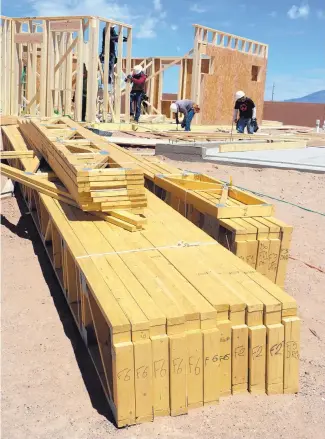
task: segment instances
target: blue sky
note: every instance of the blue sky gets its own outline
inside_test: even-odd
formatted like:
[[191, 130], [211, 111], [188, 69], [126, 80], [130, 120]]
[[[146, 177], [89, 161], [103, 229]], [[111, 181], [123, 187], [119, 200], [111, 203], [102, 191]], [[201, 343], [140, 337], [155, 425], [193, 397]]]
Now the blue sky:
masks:
[[[298, 0], [274, 0], [270, 2], [259, 0], [229, 0], [225, 1], [211, 0], [202, 1], [196, 0], [58, 0], [18, 0], [14, 1], [3, 0], [1, 14], [9, 16], [30, 16], [43, 15], [47, 16], [70, 15], [96, 15], [125, 22], [134, 26], [133, 56], [175, 56], [184, 54], [193, 47], [193, 31], [192, 24], [197, 23], [269, 44], [269, 58], [266, 91], [266, 99], [270, 99], [273, 81], [275, 85], [275, 99], [280, 100], [302, 96], [325, 88], [325, 0], [302, 1]], [[176, 72], [171, 72], [165, 78], [165, 91], [175, 92], [177, 88]]]

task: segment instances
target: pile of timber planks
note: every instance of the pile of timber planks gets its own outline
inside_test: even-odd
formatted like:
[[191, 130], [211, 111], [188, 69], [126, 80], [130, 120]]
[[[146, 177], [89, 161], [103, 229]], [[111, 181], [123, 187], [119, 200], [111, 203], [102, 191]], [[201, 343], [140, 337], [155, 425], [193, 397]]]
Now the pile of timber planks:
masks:
[[212, 177], [197, 173], [187, 172], [180, 173], [180, 170], [156, 158], [142, 157], [136, 156], [129, 151], [121, 150], [123, 149], [115, 145], [116, 149], [122, 152], [138, 166], [144, 173], [146, 181], [146, 187], [184, 216], [258, 271], [283, 288], [286, 274], [293, 227], [274, 217], [274, 206], [263, 199], [232, 186], [227, 186], [222, 182]]
[[[95, 366], [118, 427], [154, 420], [156, 416], [185, 414], [192, 408], [218, 403], [220, 397], [238, 393], [267, 394], [295, 393], [299, 390], [300, 321], [295, 300], [280, 288], [245, 262], [238, 258], [152, 193], [146, 192], [148, 204], [144, 211], [148, 221], [146, 229], [131, 234], [126, 230], [23, 185], [22, 191], [72, 313]], [[24, 171], [31, 172], [31, 164], [23, 165], [24, 158], [15, 158]], [[14, 141], [7, 149], [16, 150]]]
[[[79, 206], [72, 196], [53, 172], [38, 172], [41, 155], [32, 151], [26, 143], [19, 130], [16, 126], [7, 126], [2, 128], [2, 135], [4, 152], [1, 152], [1, 160], [5, 159], [9, 162], [11, 166], [1, 165], [1, 172], [9, 178], [22, 184], [26, 187], [32, 189], [73, 206]], [[139, 230], [145, 227], [146, 221], [145, 217], [141, 215], [142, 209], [138, 209], [136, 214], [124, 209], [115, 209], [108, 212], [90, 212], [98, 217], [132, 232]], [[24, 171], [29, 168], [31, 171]]]
[[[97, 145], [82, 136], [75, 127], [70, 127], [68, 117], [63, 122], [56, 118], [55, 123], [32, 120], [20, 119], [19, 124], [21, 132], [31, 147], [42, 155], [68, 190], [82, 210], [91, 211], [108, 212], [115, 209], [133, 210], [140, 209], [146, 206], [146, 200], [144, 188], [144, 178], [142, 170], [126, 168], [117, 161], [114, 161], [114, 166], [109, 167], [109, 150], [99, 149]], [[64, 131], [68, 132], [67, 138], [61, 138]]]

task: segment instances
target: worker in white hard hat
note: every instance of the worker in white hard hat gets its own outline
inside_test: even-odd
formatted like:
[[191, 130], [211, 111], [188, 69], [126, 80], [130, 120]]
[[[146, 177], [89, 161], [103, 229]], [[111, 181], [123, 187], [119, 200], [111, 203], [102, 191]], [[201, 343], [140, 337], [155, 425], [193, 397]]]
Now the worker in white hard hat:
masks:
[[[117, 61], [117, 55], [118, 57], [116, 46], [117, 41], [118, 43], [118, 35], [116, 31], [116, 25], [112, 25], [110, 28], [110, 38], [109, 43], [110, 41], [109, 56], [109, 84], [113, 83], [113, 77], [114, 67]], [[105, 62], [104, 56], [105, 58], [105, 47], [106, 27], [103, 28], [102, 37], [102, 50], [99, 56], [101, 63]], [[127, 37], [123, 37], [123, 42], [127, 42]]]
[[185, 131], [191, 131], [191, 128], [190, 130], [192, 120], [195, 114], [200, 112], [200, 110], [199, 106], [192, 101], [190, 100], [179, 100], [170, 105], [170, 109], [176, 116], [176, 123], [178, 126], [179, 122], [178, 113], [182, 113], [184, 116], [181, 126], [183, 128], [185, 128]]
[[247, 97], [244, 91], [237, 91], [235, 95], [235, 103], [233, 119], [236, 124], [238, 134], [239, 133], [244, 133], [246, 127], [248, 134], [254, 134], [255, 131], [257, 131], [256, 112], [256, 108], [255, 104], [251, 98]]
[[134, 117], [134, 122], [138, 122], [140, 117], [141, 111], [141, 105], [142, 101], [145, 97], [145, 84], [147, 77], [142, 68], [139, 64], [133, 67], [132, 74], [129, 74], [124, 81], [128, 82], [128, 81], [132, 83], [132, 88], [130, 96], [130, 115]]

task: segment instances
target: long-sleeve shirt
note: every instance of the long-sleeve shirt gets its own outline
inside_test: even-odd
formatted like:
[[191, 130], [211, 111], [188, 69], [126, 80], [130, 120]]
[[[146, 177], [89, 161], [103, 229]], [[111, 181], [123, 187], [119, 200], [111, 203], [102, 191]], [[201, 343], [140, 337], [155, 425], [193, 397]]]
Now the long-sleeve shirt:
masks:
[[183, 116], [186, 117], [189, 111], [193, 108], [194, 102], [190, 100], [186, 100], [179, 100], [174, 103], [177, 105], [178, 112], [179, 112], [185, 115]]
[[132, 92], [139, 91], [144, 91], [144, 87], [147, 77], [144, 73], [140, 73], [140, 74], [132, 76], [131, 81], [133, 85], [132, 86]]

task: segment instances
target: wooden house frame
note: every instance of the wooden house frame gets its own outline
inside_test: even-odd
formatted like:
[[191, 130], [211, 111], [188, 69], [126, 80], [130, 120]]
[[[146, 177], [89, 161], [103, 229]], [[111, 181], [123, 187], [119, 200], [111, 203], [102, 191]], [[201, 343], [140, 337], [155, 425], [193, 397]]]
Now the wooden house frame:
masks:
[[[238, 89], [244, 88], [257, 102], [260, 109], [264, 101], [264, 93], [268, 48], [266, 44], [195, 24], [193, 48], [183, 56], [169, 57], [132, 58], [132, 28], [128, 25], [100, 17], [86, 16], [69, 17], [33, 17], [15, 18], [1, 17], [1, 114], [6, 115], [25, 115], [51, 117], [55, 115], [67, 115], [78, 121], [82, 120], [83, 96], [83, 70], [85, 65], [87, 69], [86, 122], [113, 122], [130, 121], [130, 96], [131, 84], [123, 80], [136, 64], [140, 64], [147, 73], [146, 92], [148, 97], [147, 110], [149, 114], [163, 114], [168, 117], [173, 117], [170, 111], [171, 99], [163, 98], [164, 72], [174, 66], [180, 66], [178, 84], [177, 99], [191, 99], [200, 105], [202, 112], [194, 118], [194, 123], [205, 124], [230, 123], [234, 92]], [[118, 35], [117, 51], [118, 55], [114, 70], [114, 86], [109, 85], [110, 30], [111, 26], [116, 26]], [[103, 65], [99, 58], [101, 47], [103, 26], [106, 28], [105, 45], [105, 61]], [[250, 76], [255, 67], [259, 81], [252, 84]], [[223, 102], [217, 109], [215, 104], [216, 96]], [[232, 76], [225, 72], [230, 66], [234, 71]], [[225, 62], [229, 64], [222, 69], [219, 67]], [[123, 37], [127, 37], [127, 42], [123, 44]]]
[[[214, 74], [214, 70], [216, 62], [216, 58], [213, 54], [214, 48], [225, 49], [225, 53], [230, 57], [234, 57], [237, 52], [245, 56], [240, 60], [242, 64], [250, 64], [252, 58], [258, 57], [266, 68], [268, 53], [268, 45], [252, 40], [196, 24], [194, 26], [194, 44], [192, 49], [183, 56], [175, 57], [164, 57], [132, 58], [131, 66], [138, 65], [142, 65], [148, 77], [146, 87], [146, 92], [149, 98], [149, 106], [148, 110], [149, 114], [163, 114], [168, 117], [172, 117], [169, 107], [172, 100], [168, 99], [164, 100], [163, 94], [164, 72], [171, 67], [180, 65], [177, 98], [178, 99], [190, 99], [197, 103], [202, 107], [206, 103], [202, 91], [202, 87], [207, 86], [204, 82], [205, 76]], [[264, 95], [264, 81], [259, 91], [259, 96]], [[198, 115], [195, 119], [195, 123], [201, 123], [202, 115]], [[123, 66], [125, 66], [127, 60], [123, 59]], [[225, 74], [222, 78], [218, 78], [219, 81], [223, 81]]]
[[[98, 109], [102, 114], [104, 122], [110, 119], [116, 122], [120, 121], [123, 89], [125, 89], [125, 107], [129, 109], [130, 84], [124, 82], [125, 75], [122, 69], [122, 56], [126, 56], [126, 71], [131, 69], [132, 26], [100, 17], [88, 16], [60, 17], [34, 17], [12, 18], [1, 16], [1, 87], [3, 91], [1, 98], [1, 113], [5, 115], [18, 115], [28, 114], [32, 116], [52, 117], [55, 113], [69, 115], [79, 122], [82, 117], [83, 93], [84, 83], [83, 79], [84, 63], [87, 70], [86, 122], [95, 122]], [[108, 80], [109, 76], [110, 30], [115, 25], [119, 37], [117, 44], [118, 55], [114, 70], [114, 86], [109, 88]], [[99, 58], [103, 27], [106, 27], [105, 48], [105, 62], [102, 66]], [[101, 102], [98, 98], [98, 83], [102, 84], [103, 93]], [[129, 122], [130, 112], [126, 111], [125, 120]], [[123, 37], [127, 37], [127, 42], [123, 45]]]

